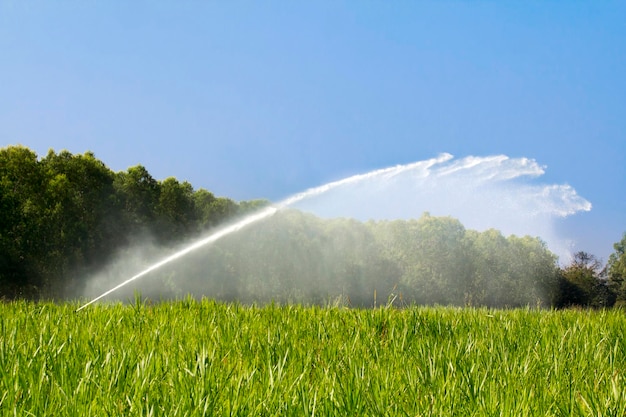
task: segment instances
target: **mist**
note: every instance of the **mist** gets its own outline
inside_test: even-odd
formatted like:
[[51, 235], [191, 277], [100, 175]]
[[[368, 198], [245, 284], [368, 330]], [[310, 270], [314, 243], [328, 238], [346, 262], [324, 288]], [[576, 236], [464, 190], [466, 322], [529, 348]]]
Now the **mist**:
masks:
[[[464, 304], [481, 263], [466, 257], [473, 250], [462, 238], [465, 229], [486, 233], [471, 237], [476, 241], [498, 241], [501, 272], [505, 271], [513, 253], [543, 253], [541, 269], [554, 263], [550, 251], [562, 259], [567, 259], [572, 244], [567, 237], [557, 234], [555, 226], [559, 219], [590, 209], [592, 205], [567, 184], [543, 184], [537, 181], [546, 170], [535, 161], [527, 158], [510, 158], [504, 155], [455, 159], [448, 153], [435, 158], [360, 174], [304, 191], [268, 208], [175, 247], [158, 247], [150, 239], [122, 250], [111, 264], [88, 280], [83, 295], [95, 301], [115, 291], [108, 299], [129, 300], [135, 292], [157, 300], [181, 297], [187, 294], [241, 302], [298, 302], [322, 304], [346, 299], [352, 305], [373, 306], [378, 302], [377, 293], [384, 299], [399, 294], [412, 294], [413, 300], [422, 303]], [[527, 271], [537, 269], [537, 265], [521, 265], [516, 261], [518, 272], [505, 272], [511, 280], [507, 284], [491, 272], [482, 272], [481, 279], [493, 280], [494, 293], [484, 295], [478, 303], [493, 305], [522, 305], [538, 299], [549, 302], [548, 291], [530, 283]], [[419, 239], [421, 228], [429, 221], [448, 234], [435, 239], [458, 241], [451, 250], [449, 244], [425, 246], [417, 242], [414, 249], [391, 242], [385, 236], [392, 234], [397, 240], [406, 229], [412, 232], [410, 239]], [[427, 285], [422, 281], [417, 288], [411, 288], [410, 282], [420, 269], [437, 270], [439, 278]], [[398, 250], [413, 254], [413, 261], [407, 262], [407, 256], [395, 257]], [[529, 236], [537, 239], [521, 240], [515, 237]], [[518, 294], [518, 299], [512, 299], [506, 294]], [[549, 251], [541, 249], [544, 241]], [[426, 255], [430, 264], [424, 265]]]
[[326, 218], [348, 217], [363, 221], [418, 218], [424, 211], [436, 216], [451, 216], [460, 220], [466, 228], [482, 231], [492, 228], [499, 230], [505, 235], [531, 236], [541, 238], [562, 262], [567, 262], [576, 243], [572, 238], [557, 231], [557, 223], [568, 216], [591, 210], [592, 205], [567, 184], [547, 184], [536, 181], [545, 173], [545, 168], [530, 158], [510, 158], [505, 155], [499, 155], [482, 157], [472, 156], [457, 159], [446, 153], [435, 158], [407, 165], [400, 169], [369, 178], [365, 181], [338, 187], [295, 203], [293, 207]]

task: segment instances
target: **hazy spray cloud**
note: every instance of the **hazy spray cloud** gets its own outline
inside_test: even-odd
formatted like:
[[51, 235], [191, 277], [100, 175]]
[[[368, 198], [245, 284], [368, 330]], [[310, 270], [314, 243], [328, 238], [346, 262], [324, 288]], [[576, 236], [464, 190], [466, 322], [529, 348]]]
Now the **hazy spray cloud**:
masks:
[[[282, 208], [289, 207], [311, 212], [322, 217], [343, 217], [367, 220], [418, 219], [425, 211], [435, 216], [450, 216], [459, 220], [465, 228], [481, 231], [493, 228], [500, 230], [502, 234], [539, 237], [547, 243], [549, 248], [563, 259], [568, 256], [568, 240], [555, 232], [555, 222], [560, 218], [591, 209], [591, 204], [579, 195], [569, 185], [537, 184], [529, 180], [544, 175], [544, 168], [529, 158], [510, 158], [503, 155], [484, 157], [471, 156], [456, 160], [449, 154], [443, 154], [436, 158], [377, 170], [353, 176], [304, 191], [219, 229], [205, 237], [169, 250], [155, 247], [151, 244], [139, 245], [123, 251], [118, 259], [90, 280], [83, 295], [90, 297], [101, 294], [80, 308], [82, 308], [116, 291], [116, 297], [128, 296], [133, 287], [129, 284], [150, 273], [161, 274], [161, 285], [170, 285], [175, 292], [181, 288], [180, 283], [206, 274], [219, 264], [219, 258], [205, 265], [207, 254], [197, 250], [223, 239], [240, 248], [229, 252], [237, 255], [249, 239], [239, 231], [255, 224], [257, 234], [262, 236], [276, 234], [275, 229], [257, 229]], [[236, 298], [240, 279], [248, 280], [255, 274], [256, 264], [248, 259], [247, 269], [243, 277], [231, 276], [221, 288]], [[182, 262], [200, 266], [197, 273], [184, 272], [189, 276], [180, 276], [180, 269], [175, 263]], [[299, 242], [294, 241], [280, 249], [282, 259], [289, 258], [289, 250]], [[299, 253], [290, 262], [306, 263], [311, 261]], [[269, 248], [278, 247], [278, 241], [267, 241], [260, 247]], [[143, 294], [150, 292], [152, 285], [140, 287]], [[210, 256], [218, 256], [218, 247], [210, 251]], [[205, 279], [198, 287], [198, 292], [208, 283]], [[164, 288], [154, 288], [156, 295]], [[320, 265], [317, 259], [313, 264]]]
[[559, 236], [555, 230], [555, 224], [560, 218], [591, 209], [591, 203], [579, 196], [571, 186], [562, 184], [542, 184], [533, 179], [542, 176], [545, 168], [532, 159], [524, 158], [510, 158], [504, 155], [482, 157], [470, 156], [455, 160], [451, 154], [443, 154], [436, 158], [378, 171], [365, 175], [359, 181], [349, 181], [294, 203], [293, 207], [324, 217], [351, 217], [361, 220], [405, 219], [416, 218], [426, 211], [436, 216], [451, 216], [460, 220], [466, 228], [482, 231], [493, 227], [506, 234], [538, 236], [547, 243], [549, 248], [563, 260], [569, 256], [570, 240], [565, 236]]
[[[167, 272], [167, 267], [189, 254], [232, 234], [249, 225], [271, 216], [278, 210], [274, 207], [266, 207], [256, 212], [251, 214], [229, 225], [221, 227], [204, 237], [185, 243], [180, 244], [177, 248], [157, 248], [152, 239], [147, 239], [143, 242], [134, 244], [128, 249], [123, 250], [109, 265], [89, 280], [84, 294], [89, 297], [94, 297], [90, 302], [82, 306], [79, 310], [104, 297], [125, 287], [127, 294], [132, 288], [127, 285], [154, 271]], [[113, 287], [110, 288], [111, 277], [118, 273], [122, 270], [137, 271], [137, 273]], [[154, 294], [159, 294], [161, 290], [157, 288]], [[177, 286], [172, 282], [172, 289]], [[103, 285], [110, 289], [105, 291]], [[101, 295], [94, 296], [102, 291]]]

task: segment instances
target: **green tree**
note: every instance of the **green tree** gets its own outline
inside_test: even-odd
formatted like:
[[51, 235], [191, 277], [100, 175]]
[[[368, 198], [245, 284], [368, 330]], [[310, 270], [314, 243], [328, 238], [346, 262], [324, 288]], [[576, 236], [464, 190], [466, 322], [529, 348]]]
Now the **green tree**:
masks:
[[193, 197], [194, 205], [194, 209], [196, 213], [196, 220], [198, 231], [202, 231], [207, 229], [215, 224], [215, 221], [213, 213], [213, 203], [215, 202], [216, 198], [213, 193], [201, 188], [194, 192]]
[[41, 274], [37, 267], [38, 255], [42, 253], [41, 228], [46, 224], [42, 216], [42, 211], [45, 205], [44, 198], [44, 177], [36, 155], [33, 151], [21, 146], [12, 146], [0, 149], [0, 298], [29, 297], [36, 295], [43, 279]]
[[562, 269], [561, 274], [560, 292], [557, 305], [561, 307], [575, 306], [594, 307], [606, 307], [612, 305], [614, 301], [609, 293], [607, 282], [602, 276], [603, 272], [601, 263], [595, 256], [583, 251], [575, 253], [571, 262], [568, 266]]
[[211, 219], [209, 223], [211, 226], [215, 226], [228, 220], [231, 219], [237, 215], [239, 211], [239, 208], [236, 202], [228, 198], [224, 197], [219, 197], [212, 201], [208, 208], [209, 210], [207, 217]]
[[471, 257], [473, 268], [472, 278], [468, 286], [467, 303], [473, 305], [483, 305], [503, 307], [510, 303], [510, 297], [513, 291], [514, 283], [509, 264], [510, 252], [510, 241], [497, 230], [491, 229], [481, 233], [477, 231], [468, 231], [467, 238], [472, 251]]
[[621, 241], [615, 243], [614, 246], [615, 252], [610, 255], [607, 265], [607, 269], [609, 284], [616, 297], [616, 305], [626, 305], [626, 233], [624, 233], [622, 237]]
[[41, 160], [46, 179], [46, 209], [45, 213], [46, 225], [46, 255], [44, 259], [49, 269], [46, 293], [52, 296], [62, 295], [62, 287], [74, 287], [80, 284], [82, 277], [102, 265], [108, 258], [122, 229], [119, 225], [119, 209], [113, 185], [114, 173], [90, 151], [80, 155], [74, 155], [67, 151], [56, 153], [50, 150], [46, 157]]
[[435, 217], [425, 213], [414, 225], [414, 250], [411, 270], [414, 277], [407, 277], [409, 281], [416, 278], [415, 287], [420, 292], [418, 296], [424, 302], [433, 303], [463, 305], [472, 273], [472, 264], [468, 255], [469, 254], [465, 239], [465, 229], [459, 221], [450, 217]]
[[160, 190], [159, 184], [141, 164], [127, 169], [125, 172], [120, 172], [115, 175], [114, 186], [118, 197], [123, 208], [127, 233], [133, 233], [144, 232], [150, 230], [155, 223], [157, 208], [159, 202]]
[[558, 267], [556, 261], [556, 256], [547, 249], [544, 242], [539, 239], [528, 236], [520, 237], [513, 235], [505, 237], [497, 230], [491, 229], [484, 232], [470, 231], [466, 234], [472, 251], [471, 260], [474, 267], [471, 281], [471, 287], [468, 297], [472, 304], [496, 307], [517, 307], [531, 305], [552, 305], [556, 287]]
[[239, 214], [245, 214], [252, 213], [270, 205], [270, 201], [263, 199], [254, 199], [256, 200], [241, 201], [238, 203], [239, 209]]
[[155, 180], [144, 166], [138, 165], [115, 174], [90, 151], [76, 156], [67, 151], [56, 152], [51, 150], [40, 161], [34, 152], [22, 146], [11, 146], [0, 150], [0, 298], [29, 297], [56, 297], [77, 295], [65, 289], [79, 290], [86, 277], [105, 263], [117, 251], [148, 233], [159, 237], [163, 244], [184, 238], [245, 212], [253, 210], [266, 203], [260, 200], [245, 202], [240, 205], [227, 198], [217, 198], [206, 190], [194, 191], [190, 183], [169, 178], [161, 182]]
[[193, 188], [190, 183], [186, 181], [181, 183], [171, 176], [160, 183], [160, 190], [158, 202], [156, 208], [158, 219], [156, 226], [156, 232], [163, 242], [166, 242], [179, 240], [188, 235], [195, 230], [196, 220], [196, 215], [193, 194]]
[[405, 300], [428, 304], [434, 303], [464, 305], [472, 274], [471, 252], [465, 237], [465, 229], [459, 221], [450, 217], [435, 217], [425, 212], [419, 220], [380, 222], [371, 224], [382, 251], [389, 260], [397, 265], [402, 277], [399, 289]]
[[558, 272], [557, 257], [547, 249], [545, 242], [536, 237], [526, 236], [520, 237], [513, 235], [506, 238], [509, 242], [509, 257], [505, 260], [509, 265], [511, 277], [514, 283], [507, 306], [544, 305], [552, 305], [558, 283]]
[[335, 289], [335, 295], [342, 294], [347, 302], [354, 306], [370, 307], [379, 304], [384, 304], [393, 297], [394, 291], [400, 284], [401, 272], [384, 255], [380, 242], [375, 238], [376, 229], [372, 223], [364, 223], [351, 219], [343, 219], [327, 220], [321, 225], [323, 232], [321, 243], [321, 249], [323, 256], [323, 264], [327, 273], [328, 286]]

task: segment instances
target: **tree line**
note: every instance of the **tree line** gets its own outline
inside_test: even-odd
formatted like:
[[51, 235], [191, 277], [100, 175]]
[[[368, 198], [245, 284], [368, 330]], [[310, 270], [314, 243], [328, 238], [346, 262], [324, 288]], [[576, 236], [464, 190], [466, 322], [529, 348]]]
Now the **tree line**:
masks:
[[66, 151], [56, 152], [51, 149], [45, 157], [39, 159], [34, 151], [21, 146], [11, 146], [0, 150], [0, 298], [59, 298], [76, 292], [74, 287], [80, 287], [82, 277], [88, 276], [106, 264], [117, 250], [148, 234], [160, 244], [167, 245], [183, 237], [201, 232], [246, 211], [253, 210], [260, 202], [253, 201], [237, 203], [230, 199], [216, 196], [204, 189], [194, 190], [191, 184], [170, 177], [162, 181], [155, 180], [144, 166], [138, 165], [115, 173], [89, 151], [79, 156]]
[[[336, 300], [355, 306], [371, 306], [384, 303], [469, 305], [503, 307], [537, 305], [558, 307], [579, 306], [604, 307], [626, 303], [626, 233], [604, 267], [593, 255], [579, 251], [568, 266], [560, 267], [556, 257], [538, 237], [503, 236], [497, 229], [480, 232], [465, 229], [457, 219], [424, 214], [420, 219], [360, 222], [352, 219], [323, 219], [294, 210], [282, 210], [275, 215], [250, 226], [157, 271], [150, 279], [159, 284], [137, 289], [158, 298], [178, 297], [189, 293], [245, 302], [283, 302], [325, 303]], [[0, 150], [0, 298], [61, 299], [83, 294], [90, 278], [106, 268], [123, 249], [136, 247], [149, 237], [158, 246], [168, 248], [268, 204], [265, 200], [235, 202], [171, 177], [161, 181], [154, 179], [141, 164], [115, 173], [89, 151], [81, 155], [51, 151], [42, 159], [26, 147], [12, 146]]]
[[600, 268], [596, 258], [584, 252], [577, 253], [568, 267], [560, 267], [555, 256], [538, 237], [504, 236], [496, 229], [480, 232], [466, 229], [457, 219], [423, 214], [419, 219], [363, 222], [348, 218], [324, 219], [295, 210], [282, 210], [271, 217], [225, 237], [209, 248], [202, 249], [159, 271], [154, 278], [161, 284], [153, 294], [140, 283], [128, 292], [129, 297], [134, 289], [152, 297], [180, 297], [186, 294], [209, 294], [217, 299], [264, 303], [273, 302], [329, 304], [337, 302], [356, 307], [370, 307], [391, 303], [395, 305], [432, 304], [467, 306], [512, 307], [535, 306], [562, 308], [571, 306], [606, 307], [614, 305], [618, 299], [618, 283], [607, 279], [607, 268]]

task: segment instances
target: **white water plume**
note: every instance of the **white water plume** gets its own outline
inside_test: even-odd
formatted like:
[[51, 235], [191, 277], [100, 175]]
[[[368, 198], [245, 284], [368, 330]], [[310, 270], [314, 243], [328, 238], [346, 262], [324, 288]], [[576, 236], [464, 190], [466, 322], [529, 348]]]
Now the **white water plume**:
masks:
[[591, 204], [579, 195], [569, 185], [533, 185], [519, 180], [520, 178], [541, 176], [545, 170], [533, 160], [525, 158], [512, 158], [502, 155], [486, 157], [471, 156], [455, 161], [451, 154], [443, 154], [438, 157], [413, 163], [386, 168], [356, 175], [307, 190], [281, 201], [273, 207], [268, 207], [193, 243], [164, 258], [81, 306], [77, 311], [86, 307], [149, 273], [221, 238], [272, 215], [278, 210], [288, 206], [310, 211], [325, 217], [350, 217], [363, 220], [376, 219], [419, 218], [424, 211], [440, 216], [449, 215], [460, 220], [466, 228], [480, 230], [495, 228], [506, 234], [528, 235], [541, 237], [551, 250], [561, 256], [567, 253], [567, 245], [555, 232], [553, 227], [555, 219], [591, 209]]
[[500, 230], [503, 234], [528, 235], [543, 239], [550, 249], [562, 259], [569, 257], [570, 242], [556, 232], [555, 225], [558, 220], [581, 211], [589, 211], [592, 204], [583, 198], [569, 185], [543, 184], [534, 183], [528, 179], [540, 177], [546, 170], [531, 158], [510, 158], [504, 155], [482, 157], [470, 156], [455, 160], [451, 154], [443, 154], [439, 157], [415, 163], [377, 171], [361, 176], [364, 181], [353, 181], [340, 184], [327, 191], [294, 203], [294, 207], [324, 217], [349, 217], [361, 220], [384, 220], [418, 218], [425, 212], [438, 216], [451, 216], [460, 220], [466, 228], [482, 231], [492, 228]]

